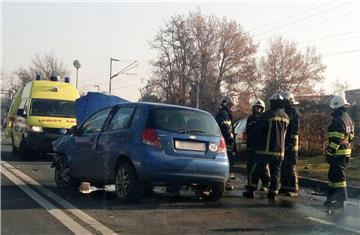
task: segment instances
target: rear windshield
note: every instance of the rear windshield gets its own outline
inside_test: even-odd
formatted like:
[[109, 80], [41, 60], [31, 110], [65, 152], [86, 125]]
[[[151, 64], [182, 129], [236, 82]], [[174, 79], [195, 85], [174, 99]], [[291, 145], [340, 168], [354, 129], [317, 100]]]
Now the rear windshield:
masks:
[[60, 117], [64, 117], [75, 118], [75, 102], [73, 101], [54, 100], [42, 99], [33, 99], [32, 98], [30, 115], [35, 116], [41, 116]]
[[195, 110], [191, 110], [176, 108], [167, 108], [161, 107], [159, 108], [154, 108], [150, 111], [150, 115], [148, 121], [148, 127], [172, 132], [202, 135], [214, 135], [219, 136], [220, 132], [217, 124], [214, 118], [210, 114], [201, 112]]

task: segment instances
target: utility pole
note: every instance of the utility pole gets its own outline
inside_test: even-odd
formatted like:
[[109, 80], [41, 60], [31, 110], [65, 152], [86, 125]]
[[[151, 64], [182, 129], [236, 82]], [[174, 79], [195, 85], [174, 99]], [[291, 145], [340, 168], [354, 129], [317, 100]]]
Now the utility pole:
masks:
[[111, 58], [110, 61], [110, 71], [109, 88], [109, 94], [111, 94], [111, 83], [112, 79], [116, 77], [121, 74], [126, 74], [126, 72], [138, 66], [139, 66], [139, 64], [136, 60], [126, 66], [121, 70], [117, 73], [113, 75], [112, 74], [112, 61], [121, 61], [113, 58]]
[[112, 74], [112, 61], [119, 61], [121, 60], [117, 59], [111, 57], [110, 60], [110, 69], [109, 84], [109, 94], [111, 94], [111, 81], [113, 77]]
[[196, 83], [197, 83], [196, 86], [197, 86], [196, 91], [196, 108], [199, 109], [199, 97], [200, 91], [199, 78]]
[[99, 86], [100, 88], [99, 83], [98, 85], [94, 85], [94, 87], [97, 87], [97, 92], [99, 92]]
[[76, 69], [76, 90], [78, 87], [78, 71], [81, 66], [81, 65], [78, 60], [74, 60], [73, 65]]

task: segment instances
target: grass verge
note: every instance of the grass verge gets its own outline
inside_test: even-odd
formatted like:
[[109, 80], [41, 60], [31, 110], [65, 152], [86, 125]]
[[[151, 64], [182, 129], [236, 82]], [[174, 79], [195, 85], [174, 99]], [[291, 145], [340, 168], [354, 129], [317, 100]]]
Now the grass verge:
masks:
[[[300, 156], [299, 161], [297, 167], [298, 174], [301, 176], [313, 178], [322, 180], [327, 181], [328, 179], [327, 175], [329, 166], [326, 161], [324, 156], [308, 157], [304, 156]], [[348, 185], [360, 186], [360, 156], [356, 157], [350, 158], [347, 168], [346, 174]]]

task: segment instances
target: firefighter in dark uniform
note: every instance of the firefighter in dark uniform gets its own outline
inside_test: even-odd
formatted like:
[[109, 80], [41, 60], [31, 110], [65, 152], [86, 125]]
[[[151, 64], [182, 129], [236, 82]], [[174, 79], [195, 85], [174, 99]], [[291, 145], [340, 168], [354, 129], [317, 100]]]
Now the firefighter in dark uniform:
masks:
[[285, 111], [289, 117], [290, 120], [288, 128], [285, 139], [285, 155], [284, 160], [281, 166], [281, 187], [278, 194], [284, 194], [290, 197], [296, 197], [298, 194], [298, 178], [296, 170], [296, 166], [298, 161], [299, 135], [300, 119], [300, 114], [295, 105], [299, 104], [295, 99], [293, 93], [287, 91], [282, 94], [284, 98], [285, 107]]
[[354, 125], [352, 120], [348, 114], [346, 108], [349, 104], [343, 96], [334, 96], [330, 102], [330, 107], [334, 109], [332, 122], [328, 128], [328, 135], [329, 141], [325, 152], [326, 154], [326, 160], [329, 164], [328, 179], [328, 186], [327, 199], [324, 204], [326, 207], [335, 209], [344, 207], [344, 203], [347, 199], [347, 189], [345, 173], [348, 161], [351, 155], [351, 143], [354, 137]]
[[258, 140], [255, 149], [256, 164], [260, 164], [253, 173], [251, 179], [251, 183], [247, 189], [243, 194], [243, 197], [248, 198], [254, 198], [257, 184], [261, 174], [262, 174], [261, 170], [268, 164], [270, 169], [270, 185], [267, 197], [271, 200], [275, 199], [280, 186], [280, 172], [281, 164], [283, 160], [285, 152], [285, 137], [289, 122], [289, 118], [284, 109], [284, 98], [278, 93], [276, 93], [270, 97], [270, 110], [266, 111], [258, 121], [257, 130]]
[[[218, 112], [215, 118], [221, 130], [221, 132], [225, 140], [227, 147], [227, 153], [229, 161], [230, 167], [230, 174], [229, 179], [234, 179], [235, 177], [233, 173], [233, 167], [235, 159], [235, 146], [236, 148], [235, 141], [235, 137], [233, 123], [232, 108], [234, 104], [232, 98], [228, 96], [225, 96], [221, 98], [220, 103], [220, 107]], [[234, 186], [230, 184], [229, 180], [226, 184], [226, 190], [230, 190], [234, 189]]]
[[[247, 176], [248, 184], [246, 188], [251, 184], [251, 178], [253, 173], [256, 169], [255, 168], [260, 165], [255, 165], [256, 161], [255, 160], [255, 147], [258, 137], [256, 131], [257, 122], [265, 110], [265, 105], [264, 101], [260, 99], [256, 99], [252, 105], [252, 114], [247, 118], [246, 127], [246, 133], [247, 137], [246, 146], [247, 171]], [[270, 183], [270, 174], [269, 169], [267, 164], [266, 167], [262, 170], [262, 174], [260, 177], [262, 184], [261, 191], [268, 191]]]

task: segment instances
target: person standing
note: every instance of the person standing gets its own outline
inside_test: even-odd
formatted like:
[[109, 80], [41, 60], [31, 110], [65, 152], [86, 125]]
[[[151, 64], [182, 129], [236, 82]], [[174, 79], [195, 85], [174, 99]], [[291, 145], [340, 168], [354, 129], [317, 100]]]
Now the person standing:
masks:
[[[265, 105], [264, 101], [260, 99], [256, 99], [252, 105], [252, 114], [247, 118], [246, 127], [246, 131], [247, 139], [246, 144], [247, 174], [247, 179], [248, 183], [246, 187], [252, 186], [257, 188], [257, 184], [255, 185], [252, 181], [253, 175], [257, 170], [258, 164], [256, 164], [255, 155], [255, 147], [258, 137], [256, 132], [257, 122], [261, 116], [265, 111]], [[270, 174], [268, 166], [263, 169], [258, 169], [260, 176], [262, 184], [261, 191], [268, 191], [270, 183]]]
[[[270, 185], [267, 197], [271, 200], [275, 199], [279, 189], [280, 183], [280, 170], [282, 161], [284, 157], [285, 147], [285, 137], [289, 122], [289, 118], [284, 109], [284, 99], [279, 93], [275, 93], [270, 98], [270, 109], [263, 114], [258, 121], [256, 131], [258, 136], [258, 140], [255, 148], [256, 162], [259, 166], [257, 169], [264, 169], [267, 164], [269, 165], [270, 173]], [[257, 185], [261, 174], [259, 170], [253, 174], [252, 183], [243, 194], [243, 197], [248, 198], [254, 198], [256, 189], [255, 185]]]
[[[234, 179], [235, 178], [233, 174], [233, 167], [235, 159], [236, 146], [235, 143], [235, 138], [233, 123], [232, 108], [234, 104], [234, 103], [231, 97], [227, 96], [223, 96], [220, 101], [220, 107], [218, 112], [215, 118], [220, 128], [222, 134], [225, 140], [227, 148], [227, 153], [229, 161], [230, 167], [230, 174], [229, 179]], [[226, 183], [226, 190], [233, 190], [234, 186], [230, 184], [229, 180]]]
[[330, 107], [334, 110], [332, 114], [332, 121], [328, 129], [328, 145], [325, 151], [327, 161], [329, 165], [328, 178], [328, 187], [327, 198], [324, 204], [327, 208], [331, 208], [336, 209], [344, 207], [344, 203], [347, 199], [347, 189], [345, 172], [351, 153], [351, 144], [354, 137], [354, 126], [353, 121], [347, 113], [347, 107], [349, 104], [345, 98], [341, 96], [334, 96], [330, 102]]
[[300, 119], [300, 114], [298, 110], [295, 105], [299, 104], [295, 99], [293, 93], [287, 91], [282, 94], [284, 98], [285, 110], [290, 120], [288, 128], [285, 139], [285, 155], [284, 160], [281, 166], [281, 187], [278, 194], [284, 194], [290, 197], [297, 197], [299, 188], [298, 185], [298, 178], [296, 170], [296, 166], [298, 161], [299, 137]]

